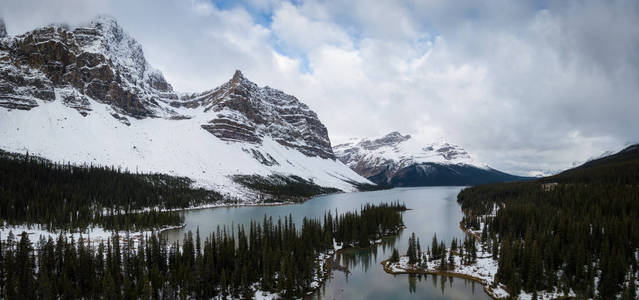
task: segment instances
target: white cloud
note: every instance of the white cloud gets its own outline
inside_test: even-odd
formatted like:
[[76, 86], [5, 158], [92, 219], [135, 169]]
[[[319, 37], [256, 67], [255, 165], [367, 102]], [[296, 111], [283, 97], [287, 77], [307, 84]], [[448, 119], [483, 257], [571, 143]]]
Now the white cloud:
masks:
[[324, 45], [333, 45], [342, 48], [352, 48], [352, 43], [350, 37], [335, 24], [314, 20], [304, 15], [293, 5], [289, 3], [283, 3], [274, 13], [271, 28], [274, 34], [285, 47], [298, 53], [306, 53]]
[[51, 24], [64, 22], [69, 23], [75, 23], [86, 22], [89, 16], [94, 16], [100, 13], [111, 13], [110, 6], [107, 2], [100, 0], [76, 0], [58, 1], [36, 0], [23, 1], [19, 0], [6, 0], [0, 2], [0, 16], [8, 25], [7, 31], [11, 35], [21, 34], [35, 28]]

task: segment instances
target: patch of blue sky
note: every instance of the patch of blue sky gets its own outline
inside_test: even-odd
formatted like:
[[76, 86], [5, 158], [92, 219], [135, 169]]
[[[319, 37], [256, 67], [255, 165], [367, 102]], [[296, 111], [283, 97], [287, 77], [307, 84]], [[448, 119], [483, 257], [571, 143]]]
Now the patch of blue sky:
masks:
[[[231, 10], [240, 7], [250, 14], [254, 22], [266, 28], [270, 28], [272, 23], [273, 14], [272, 10], [254, 6], [250, 1], [242, 0], [238, 1], [234, 0], [211, 0], [211, 2], [217, 9], [224, 10]], [[288, 46], [275, 35], [271, 33], [270, 42], [274, 50], [279, 54], [290, 58], [297, 59], [301, 62], [300, 66], [302, 73], [311, 73], [312, 71], [307, 54], [296, 50]], [[294, 5], [299, 5], [299, 1], [290, 1]]]
[[275, 35], [271, 33], [270, 42], [274, 50], [279, 54], [290, 58], [297, 59], [301, 62], [300, 67], [300, 72], [308, 74], [312, 73], [312, 68], [310, 67], [310, 63], [307, 54], [301, 51], [296, 50], [292, 47], [288, 47], [284, 42]]
[[273, 11], [265, 9], [261, 7], [257, 7], [253, 5], [248, 1], [244, 0], [211, 0], [211, 3], [217, 8], [221, 10], [228, 10], [240, 7], [244, 8], [251, 16], [256, 24], [269, 28], [272, 22]]

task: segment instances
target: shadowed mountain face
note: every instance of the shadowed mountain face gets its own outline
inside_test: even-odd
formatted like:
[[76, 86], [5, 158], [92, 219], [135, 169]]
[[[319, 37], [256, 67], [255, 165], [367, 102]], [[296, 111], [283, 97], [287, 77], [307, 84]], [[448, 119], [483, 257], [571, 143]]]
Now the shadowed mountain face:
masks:
[[337, 157], [344, 163], [359, 174], [378, 184], [400, 187], [407, 186], [424, 186], [473, 185], [497, 182], [524, 180], [529, 178], [507, 174], [475, 162], [467, 151], [457, 145], [445, 142], [422, 144], [415, 140], [409, 135], [403, 135], [397, 132], [392, 132], [382, 137], [357, 140], [335, 146], [334, 150]]
[[6, 36], [3, 23], [0, 27], [0, 149], [17, 152], [28, 151], [53, 160], [121, 166], [134, 170], [168, 173], [192, 178], [198, 184], [245, 197], [238, 185], [248, 186], [237, 179], [246, 177], [263, 179], [277, 185], [284, 181], [275, 179], [292, 176], [310, 184], [347, 191], [369, 182], [335, 159], [326, 128], [310, 108], [295, 97], [270, 87], [260, 87], [250, 81], [238, 70], [228, 82], [205, 92], [186, 94], [177, 94], [160, 72], [152, 67], [146, 60], [140, 44], [123, 30], [113, 18], [99, 17], [83, 26], [73, 28], [63, 25], [53, 25], [37, 29], [18, 36]]
[[[434, 186], [457, 186], [476, 185], [499, 182], [507, 182], [531, 179], [529, 178], [516, 176], [488, 168], [482, 168], [470, 165], [460, 164], [418, 163], [401, 169], [390, 178], [390, 185], [399, 187]], [[375, 180], [368, 178], [375, 182]]]

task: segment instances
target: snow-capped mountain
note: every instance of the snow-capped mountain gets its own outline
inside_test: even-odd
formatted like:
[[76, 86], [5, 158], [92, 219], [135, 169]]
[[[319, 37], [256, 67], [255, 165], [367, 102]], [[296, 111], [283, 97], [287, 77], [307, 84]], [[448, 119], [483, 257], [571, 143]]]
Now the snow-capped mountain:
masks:
[[234, 197], [253, 198], [258, 194], [234, 180], [237, 175], [255, 175], [267, 178], [296, 176], [320, 186], [352, 191], [356, 183], [371, 183], [335, 159], [326, 129], [313, 111], [294, 97], [269, 87], [259, 87], [237, 71], [227, 83], [205, 92], [179, 96], [159, 71], [152, 68], [146, 60], [140, 44], [127, 34], [112, 18], [98, 17], [85, 26], [73, 28], [55, 25], [40, 28], [15, 37], [0, 34], [0, 149], [16, 152], [28, 152], [56, 161], [118, 166], [141, 172], [156, 172], [189, 177], [198, 185], [213, 189]]
[[378, 184], [394, 186], [423, 186], [446, 185], [470, 185], [493, 182], [511, 181], [525, 179], [498, 171], [473, 160], [469, 153], [457, 145], [445, 142], [423, 144], [408, 135], [403, 135], [398, 132], [392, 132], [382, 137], [376, 138], [352, 139], [346, 143], [334, 146], [335, 155], [344, 163], [359, 174]]
[[98, 17], [85, 26], [72, 29], [62, 26], [51, 26], [40, 28], [16, 37], [5, 37], [0, 42], [0, 72], [2, 80], [0, 87], [2, 98], [0, 105], [7, 108], [28, 109], [38, 106], [37, 100], [52, 101], [59, 97], [63, 100], [66, 106], [72, 107], [82, 113], [90, 111], [88, 98], [111, 105], [115, 112], [136, 118], [155, 117], [166, 117], [173, 112], [162, 103], [179, 98], [160, 72], [152, 68], [146, 61], [140, 44], [123, 31], [113, 18]]

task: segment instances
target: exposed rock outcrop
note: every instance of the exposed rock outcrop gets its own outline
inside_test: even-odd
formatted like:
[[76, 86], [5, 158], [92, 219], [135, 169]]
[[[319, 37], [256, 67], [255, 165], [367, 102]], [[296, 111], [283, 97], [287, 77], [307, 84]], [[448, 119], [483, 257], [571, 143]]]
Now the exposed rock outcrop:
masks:
[[269, 87], [259, 87], [254, 83], [245, 78], [239, 69], [229, 81], [216, 89], [184, 97], [179, 101], [172, 102], [172, 106], [193, 108], [202, 107], [204, 111], [215, 116], [208, 123], [201, 126], [222, 140], [253, 143], [261, 143], [264, 137], [270, 137], [280, 144], [297, 150], [308, 156], [316, 156], [335, 159], [326, 128], [321, 122], [313, 111], [295, 97]]

